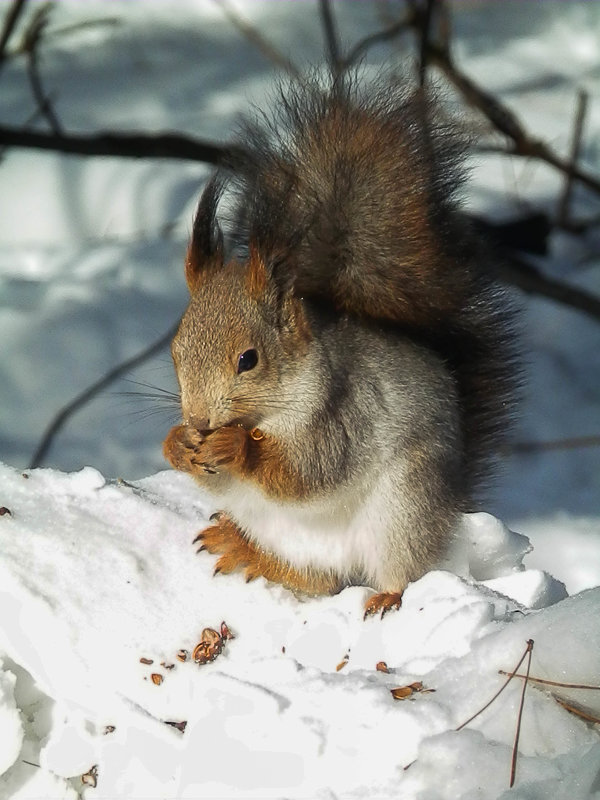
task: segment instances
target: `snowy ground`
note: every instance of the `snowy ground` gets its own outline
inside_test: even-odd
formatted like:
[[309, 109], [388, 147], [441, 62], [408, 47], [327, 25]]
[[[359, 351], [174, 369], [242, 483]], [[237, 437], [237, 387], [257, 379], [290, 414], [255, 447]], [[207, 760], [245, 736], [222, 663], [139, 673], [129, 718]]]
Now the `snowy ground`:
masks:
[[[0, 532], [0, 800], [85, 796], [89, 798], [310, 797], [497, 798], [507, 790], [520, 684], [516, 678], [493, 706], [460, 733], [453, 730], [489, 700], [532, 637], [532, 676], [578, 683], [600, 683], [600, 594], [600, 572], [600, 460], [597, 448], [507, 456], [504, 479], [486, 508], [529, 537], [534, 547], [521, 570], [524, 543], [486, 516], [468, 518], [448, 572], [433, 572], [408, 589], [401, 613], [363, 623], [361, 608], [368, 589], [351, 588], [334, 598], [304, 601], [262, 581], [248, 586], [237, 576], [212, 579], [212, 559], [192, 556], [191, 539], [213, 508], [184, 476], [163, 472], [160, 442], [178, 414], [119, 394], [140, 388], [122, 381], [73, 417], [52, 448], [46, 464], [66, 472], [91, 464], [111, 480], [92, 470], [66, 475], [53, 470], [21, 475], [55, 411], [116, 364], [145, 347], [172, 326], [187, 302], [181, 266], [192, 211], [207, 169], [199, 164], [70, 158], [9, 149], [0, 162], [0, 460], [15, 468], [0, 467]], [[223, 141], [250, 98], [262, 101], [275, 70], [208, 0], [168, 2], [62, 2], [54, 10], [41, 62], [45, 85], [66, 130], [174, 130]], [[586, 2], [455, 3], [456, 54], [465, 69], [512, 105], [533, 131], [566, 153], [577, 87], [589, 89], [590, 103], [582, 156], [588, 167], [599, 171], [600, 6]], [[527, 396], [517, 438], [529, 442], [600, 433], [600, 327], [581, 315], [538, 299], [527, 303], [523, 338], [529, 358]], [[596, 731], [560, 707], [548, 693], [529, 687], [523, 719], [516, 787], [510, 797], [581, 799], [600, 796], [600, 740]], [[541, 166], [480, 156], [475, 163], [469, 205], [494, 216], [510, 216], [529, 206], [553, 209], [563, 180]], [[323, 46], [315, 3], [251, 2], [238, 7], [299, 64], [319, 60]], [[554, 236], [546, 271], [600, 293], [597, 232], [582, 238]], [[0, 74], [0, 122], [22, 125], [31, 113], [22, 58], [7, 61]], [[204, 627], [218, 628], [224, 619], [236, 636], [214, 663], [202, 666], [175, 660], [179, 648], [193, 649]], [[336, 3], [343, 38], [349, 43], [379, 26], [375, 3]], [[173, 388], [168, 351], [129, 376], [136, 381]], [[396, 702], [388, 690], [418, 680], [435, 691]], [[598, 691], [557, 692], [599, 716]], [[597, 199], [577, 193], [575, 212], [598, 214]], [[86, 788], [79, 777], [98, 764], [98, 788]], [[106, 20], [95, 27], [67, 27], [89, 18]], [[162, 723], [187, 721], [185, 734]], [[385, 660], [390, 674], [374, 669]], [[118, 475], [136, 487], [115, 484]]]
[[[407, 589], [401, 612], [363, 622], [363, 604], [370, 590], [355, 586], [332, 598], [302, 600], [263, 579], [247, 586], [239, 575], [212, 577], [212, 557], [192, 557], [190, 540], [214, 508], [185, 475], [164, 472], [130, 486], [108, 483], [92, 468], [68, 476], [48, 469], [28, 476], [4, 466], [0, 472], [3, 497], [12, 513], [0, 517], [0, 651], [5, 653], [0, 683], [0, 770], [0, 798], [74, 797], [83, 784], [64, 780], [97, 769], [97, 788], [84, 790], [85, 798], [192, 798], [499, 797], [507, 790], [521, 681], [516, 678], [494, 705], [459, 733], [454, 730], [488, 701], [505, 679], [497, 671], [514, 669], [529, 639], [533, 639], [532, 676], [584, 684], [598, 683], [600, 588], [566, 598], [565, 586], [543, 573], [520, 566], [529, 544], [485, 513], [467, 517], [451, 558], [453, 571], [433, 571]], [[522, 798], [561, 797], [570, 800], [599, 796], [600, 738], [587, 724], [564, 710], [548, 692], [533, 688], [528, 693], [522, 725], [517, 784]], [[192, 654], [205, 626], [218, 630], [224, 620], [235, 637], [213, 663], [201, 665], [176, 659], [181, 648]], [[599, 691], [555, 689], [556, 695], [599, 715]], [[389, 690], [417, 682], [427, 690], [396, 701]], [[184, 735], [164, 722], [187, 722]], [[390, 673], [375, 669], [382, 660]]]

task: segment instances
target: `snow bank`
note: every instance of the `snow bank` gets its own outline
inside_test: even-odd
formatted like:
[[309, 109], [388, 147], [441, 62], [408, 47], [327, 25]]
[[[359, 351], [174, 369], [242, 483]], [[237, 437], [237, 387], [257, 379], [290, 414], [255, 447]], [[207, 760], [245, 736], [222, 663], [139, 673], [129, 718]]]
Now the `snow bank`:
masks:
[[[330, 798], [334, 797], [495, 798], [507, 790], [521, 681], [515, 678], [498, 700], [461, 732], [454, 729], [484, 705], [506, 679], [497, 670], [512, 670], [533, 638], [532, 676], [574, 683], [600, 683], [600, 588], [567, 598], [563, 585], [545, 573], [522, 566], [529, 542], [486, 514], [467, 515], [446, 565], [456, 571], [433, 571], [407, 588], [401, 611], [363, 622], [362, 609], [370, 589], [352, 586], [334, 597], [307, 599], [260, 580], [247, 585], [239, 575], [212, 577], [214, 558], [195, 555], [190, 541], [215, 508], [185, 475], [165, 472], [134, 484], [108, 483], [92, 468], [71, 475], [43, 469], [24, 474], [0, 465], [0, 504], [10, 511], [0, 517], [0, 798], [69, 798]], [[564, 709], [547, 692], [530, 684], [525, 701], [515, 797], [597, 798], [600, 745], [598, 731]], [[192, 652], [206, 626], [218, 630], [224, 620], [235, 636], [213, 662], [203, 665], [177, 659], [178, 650]], [[551, 687], [564, 701], [600, 715], [599, 692]], [[424, 687], [404, 700], [395, 700], [389, 690], [419, 681]], [[375, 667], [385, 661], [388, 673]]]

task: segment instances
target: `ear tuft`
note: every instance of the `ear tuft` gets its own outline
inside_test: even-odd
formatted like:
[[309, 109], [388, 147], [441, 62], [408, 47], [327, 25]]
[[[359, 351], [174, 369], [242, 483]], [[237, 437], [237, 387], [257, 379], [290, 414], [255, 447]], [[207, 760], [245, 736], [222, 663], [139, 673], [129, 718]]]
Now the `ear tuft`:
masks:
[[254, 243], [250, 243], [249, 256], [247, 264], [246, 279], [247, 288], [250, 296], [253, 300], [258, 300], [265, 297], [269, 283], [269, 277], [265, 263]]
[[223, 234], [216, 218], [217, 207], [224, 187], [224, 179], [219, 173], [215, 173], [210, 179], [205, 188], [200, 199], [193, 223], [192, 236], [188, 249], [185, 264], [185, 276], [190, 292], [195, 291], [202, 281], [203, 274], [209, 269], [221, 267], [223, 263]]

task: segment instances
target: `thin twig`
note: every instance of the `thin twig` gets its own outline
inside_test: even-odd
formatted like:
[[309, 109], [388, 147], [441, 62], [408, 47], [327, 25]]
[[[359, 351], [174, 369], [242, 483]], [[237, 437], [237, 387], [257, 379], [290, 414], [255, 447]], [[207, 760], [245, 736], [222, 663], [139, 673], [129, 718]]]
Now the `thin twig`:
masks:
[[44, 3], [35, 12], [24, 34], [21, 49], [27, 56], [27, 72], [33, 96], [40, 112], [47, 120], [54, 134], [62, 135], [62, 127], [53, 109], [49, 98], [44, 91], [40, 74], [38, 60], [38, 50], [53, 8], [52, 3]]
[[329, 57], [329, 63], [332, 74], [337, 75], [341, 72], [343, 62], [340, 54], [340, 49], [336, 25], [333, 10], [331, 6], [330, 0], [319, 0], [319, 6]]
[[582, 137], [589, 96], [585, 90], [579, 90], [577, 100], [577, 105], [572, 136], [569, 161], [571, 169], [567, 172], [563, 194], [559, 204], [557, 215], [557, 224], [564, 227], [570, 216], [569, 209], [573, 186], [574, 170], [577, 166], [580, 154]]
[[425, 5], [420, 24], [419, 68], [419, 85], [424, 88], [426, 77], [429, 48], [431, 33], [434, 5], [435, 6], [437, 0], [424, 0]]
[[27, 0], [14, 0], [6, 15], [4, 21], [0, 35], [0, 68], [6, 58], [6, 47], [11, 36], [25, 7]]
[[28, 67], [27, 72], [32, 93], [36, 101], [40, 114], [45, 117], [53, 133], [59, 137], [62, 133], [62, 127], [52, 107], [51, 99], [44, 92], [39, 72], [38, 65], [37, 54], [34, 49], [28, 56]]
[[407, 14], [406, 16], [396, 21], [385, 28], [370, 35], [365, 37], [355, 45], [344, 60], [343, 67], [348, 67], [354, 64], [374, 45], [395, 39], [397, 37], [411, 28], [413, 23], [413, 14]]
[[47, 428], [34, 455], [28, 468], [32, 469], [41, 466], [56, 436], [73, 414], [88, 403], [98, 394], [122, 375], [137, 366], [163, 349], [173, 337], [178, 326], [174, 326], [150, 346], [131, 358], [123, 362], [111, 370], [104, 376], [83, 391], [59, 411]]
[[600, 446], [600, 435], [591, 435], [589, 436], [575, 437], [549, 441], [540, 441], [518, 442], [508, 446], [506, 451], [514, 453], [525, 453], [558, 450], [567, 450]]
[[516, 255], [505, 255], [504, 260], [499, 269], [500, 276], [505, 282], [513, 285], [527, 293], [539, 295], [561, 303], [584, 313], [598, 321], [600, 317], [600, 298], [590, 294], [583, 290], [548, 277], [535, 267]]
[[493, 704], [493, 703], [504, 690], [516, 674], [521, 665], [525, 659], [530, 649], [529, 641], [528, 639], [527, 647], [515, 668], [509, 675], [507, 679], [497, 692], [494, 695], [485, 705], [469, 718], [455, 729], [455, 731], [459, 731], [471, 722], [489, 707]]
[[[542, 684], [566, 688], [594, 690], [600, 690], [600, 685], [577, 684], [555, 681], [528, 676], [529, 681]], [[514, 677], [521, 678], [526, 678], [527, 676], [518, 673], [514, 673]], [[503, 670], [499, 670], [499, 674], [508, 675], [509, 673]]]
[[518, 744], [520, 736], [521, 724], [526, 689], [527, 687], [532, 655], [534, 640], [530, 639], [527, 643], [528, 658], [525, 678], [523, 683], [519, 707], [515, 737], [513, 748], [511, 763], [510, 782], [509, 787], [512, 788], [515, 781], [518, 752]]
[[600, 225], [600, 215], [595, 215], [584, 219], [574, 220], [570, 219], [560, 222], [555, 223], [568, 232], [578, 235], [586, 232], [590, 229]]
[[556, 702], [568, 711], [586, 720], [595, 724], [600, 724], [600, 718], [592, 715], [576, 706], [573, 705], [554, 695], [552, 696]]
[[300, 73], [293, 63], [288, 59], [270, 42], [249, 22], [239, 14], [237, 10], [226, 0], [214, 0], [227, 18], [266, 58], [293, 76], [299, 77]]

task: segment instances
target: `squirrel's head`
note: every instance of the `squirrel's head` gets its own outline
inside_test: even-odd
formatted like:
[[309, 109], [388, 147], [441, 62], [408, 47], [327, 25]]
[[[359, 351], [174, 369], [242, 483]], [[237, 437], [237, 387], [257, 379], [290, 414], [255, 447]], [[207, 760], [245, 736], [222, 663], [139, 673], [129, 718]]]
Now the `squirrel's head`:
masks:
[[190, 292], [190, 302], [172, 343], [172, 353], [180, 389], [183, 419], [200, 430], [210, 430], [227, 425], [238, 424], [253, 427], [278, 414], [294, 376], [299, 374], [312, 337], [302, 301], [294, 296], [292, 288], [277, 278], [278, 257], [251, 243], [249, 258], [244, 262], [234, 259], [224, 263], [222, 234], [214, 215], [221, 188], [216, 176], [207, 185], [197, 210], [185, 265], [186, 278]]

